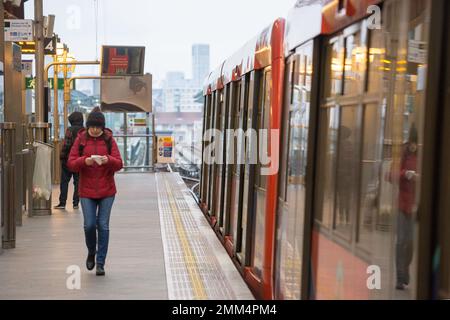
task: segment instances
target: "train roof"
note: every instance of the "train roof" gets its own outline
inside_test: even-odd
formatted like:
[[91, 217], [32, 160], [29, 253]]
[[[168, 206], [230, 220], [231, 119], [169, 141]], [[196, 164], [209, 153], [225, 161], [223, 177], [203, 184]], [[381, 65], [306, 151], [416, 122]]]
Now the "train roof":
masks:
[[[279, 18], [271, 25], [266, 28], [255, 37], [249, 41], [234, 54], [223, 62], [219, 67], [212, 71], [204, 84], [204, 96], [216, 90], [220, 89], [230, 82], [240, 78], [242, 76], [253, 70], [258, 70], [270, 65], [274, 57], [272, 53], [272, 43], [273, 38], [278, 36], [278, 34], [273, 32], [275, 28], [278, 31], [284, 30], [285, 19]], [[283, 38], [281, 35], [280, 40], [282, 45]]]
[[309, 40], [323, 33], [323, 14], [322, 14], [324, 6], [332, 0], [298, 0], [295, 5], [290, 11], [286, 22], [285, 43], [285, 54], [286, 56], [297, 47]]
[[327, 35], [333, 34], [338, 31], [365, 17], [367, 17], [371, 11], [367, 9], [372, 5], [376, 5], [384, 1], [382, 0], [348, 0], [343, 3], [343, 8], [339, 8], [339, 0], [298, 0], [293, 8], [289, 13], [286, 23], [285, 46], [285, 55], [288, 56], [290, 52], [307, 41], [316, 37], [322, 34]]

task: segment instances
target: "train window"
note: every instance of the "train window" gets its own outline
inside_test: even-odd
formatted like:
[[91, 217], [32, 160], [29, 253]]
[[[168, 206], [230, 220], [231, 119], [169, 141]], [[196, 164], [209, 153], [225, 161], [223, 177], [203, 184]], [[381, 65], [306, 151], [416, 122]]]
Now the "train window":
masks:
[[[265, 72], [263, 82], [262, 90], [262, 95], [260, 113], [259, 129], [270, 130], [271, 99], [272, 84], [271, 70]], [[259, 152], [258, 153], [260, 156], [265, 153], [264, 158], [267, 158], [268, 149], [270, 141], [268, 130], [266, 135], [267, 139], [266, 141], [260, 140], [264, 137], [261, 130], [259, 130], [258, 135], [258, 148]], [[267, 176], [261, 174], [261, 161], [258, 161], [258, 187], [262, 189], [266, 189], [267, 183]], [[263, 148], [261, 151], [261, 146]]]
[[301, 137], [302, 116], [300, 110], [290, 111], [290, 124], [289, 147], [289, 151], [288, 174], [289, 177], [288, 182], [290, 184], [298, 184], [297, 180], [296, 178], [301, 176], [301, 168], [300, 164], [301, 156], [301, 143], [302, 135]]
[[371, 30], [370, 35], [369, 63], [368, 78], [368, 92], [373, 93], [380, 93], [382, 89], [382, 80], [383, 72], [390, 71], [391, 66], [391, 62], [385, 58], [385, 52], [383, 40], [383, 34], [381, 30]]
[[345, 38], [345, 51], [344, 86], [344, 95], [353, 95], [360, 94], [362, 90], [367, 60], [367, 49], [363, 44], [361, 40], [361, 32], [359, 31]]
[[360, 136], [360, 108], [356, 106], [349, 106], [341, 108], [341, 118], [339, 130], [338, 156], [336, 178], [336, 207], [334, 221], [334, 228], [349, 241], [351, 238], [355, 214], [358, 210], [357, 197], [359, 187], [358, 180], [358, 176]]
[[385, 106], [381, 107], [377, 104], [369, 104], [365, 106], [363, 120], [364, 130], [362, 140], [363, 146], [361, 161], [361, 186], [358, 240], [359, 245], [368, 252], [372, 251], [371, 246], [377, 212], [379, 209], [379, 197], [380, 177], [384, 137], [384, 120], [383, 115], [385, 112]]
[[330, 45], [328, 46], [327, 53], [328, 59], [327, 68], [329, 68], [327, 72], [328, 74], [326, 78], [326, 84], [325, 97], [331, 97], [342, 94], [342, 82], [344, 66], [344, 54], [343, 37], [337, 37], [330, 40]]
[[322, 108], [320, 112], [320, 122], [319, 151], [318, 164], [317, 189], [316, 207], [319, 208], [315, 214], [315, 219], [323, 226], [330, 228], [335, 205], [336, 164], [337, 154], [337, 147], [339, 123], [339, 107], [332, 107], [330, 108]]
[[[236, 130], [240, 128], [239, 122], [241, 109], [241, 82], [239, 81], [240, 82], [233, 83], [234, 88], [233, 93], [233, 129]], [[238, 174], [238, 170], [240, 167], [238, 164], [238, 152], [240, 146], [237, 138], [232, 138], [233, 140], [233, 146], [234, 148], [233, 153], [234, 157], [233, 168], [233, 172], [234, 174]]]

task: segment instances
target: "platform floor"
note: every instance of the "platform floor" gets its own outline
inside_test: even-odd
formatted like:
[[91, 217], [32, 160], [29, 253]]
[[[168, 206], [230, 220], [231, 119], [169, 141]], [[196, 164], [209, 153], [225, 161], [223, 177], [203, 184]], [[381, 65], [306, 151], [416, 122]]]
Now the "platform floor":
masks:
[[[107, 277], [97, 277], [85, 268], [86, 249], [84, 242], [82, 211], [73, 210], [70, 201], [66, 211], [54, 211], [52, 216], [28, 218], [24, 217], [23, 226], [17, 228], [17, 249], [7, 250], [0, 256], [0, 299], [84, 299], [88, 300], [123, 299], [233, 299], [244, 300], [254, 298], [220, 243], [177, 174], [158, 173], [154, 174], [121, 174], [116, 177], [118, 192], [113, 209], [110, 226], [110, 242], [106, 267]], [[72, 265], [81, 269], [81, 289], [68, 290], [67, 282], [71, 283], [71, 275], [66, 272]], [[53, 202], [57, 203], [60, 188], [55, 188]]]

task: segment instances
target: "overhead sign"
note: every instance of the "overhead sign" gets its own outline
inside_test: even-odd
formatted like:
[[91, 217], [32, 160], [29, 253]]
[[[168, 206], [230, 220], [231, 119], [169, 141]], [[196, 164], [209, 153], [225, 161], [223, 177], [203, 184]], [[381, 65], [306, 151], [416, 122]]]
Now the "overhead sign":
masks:
[[[45, 38], [44, 43], [44, 51], [45, 55], [54, 55], [56, 54], [57, 42], [56, 36], [52, 37], [54, 38]], [[17, 43], [21, 46], [23, 55], [24, 54], [34, 54], [35, 52], [35, 42], [33, 41], [20, 41]]]
[[174, 148], [174, 138], [171, 136], [158, 136], [157, 139], [157, 162], [161, 164], [164, 164], [175, 163]]
[[22, 71], [25, 77], [32, 77], [33, 69], [33, 60], [23, 60], [22, 63]]
[[101, 107], [103, 111], [116, 112], [152, 112], [152, 77], [150, 73], [144, 76], [128, 77], [121, 77], [110, 79], [101, 79]]
[[102, 76], [114, 76], [118, 75], [131, 76], [142, 76], [144, 72], [145, 52], [145, 47], [114, 46], [102, 46], [102, 64], [101, 68], [102, 72]]
[[[25, 80], [25, 88], [29, 90], [31, 90], [35, 89], [35, 78], [31, 77], [26, 77]], [[63, 90], [64, 88], [64, 79], [60, 78], [58, 80], [58, 88], [59, 90]], [[54, 80], [53, 78], [49, 78], [48, 81], [49, 85], [49, 89], [53, 89], [54, 87]], [[71, 84], [71, 90], [75, 90], [76, 89], [75, 85], [75, 81], [72, 81]]]
[[5, 41], [17, 42], [18, 41], [34, 41], [33, 32], [33, 20], [27, 19], [6, 19], [4, 23], [4, 27]]

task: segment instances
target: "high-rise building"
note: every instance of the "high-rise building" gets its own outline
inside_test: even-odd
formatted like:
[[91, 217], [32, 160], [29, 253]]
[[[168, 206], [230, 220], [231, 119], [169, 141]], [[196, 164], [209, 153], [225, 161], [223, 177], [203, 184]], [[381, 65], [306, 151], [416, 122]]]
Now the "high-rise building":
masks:
[[200, 87], [204, 84], [205, 78], [209, 75], [210, 67], [210, 49], [209, 45], [205, 44], [194, 44], [192, 47], [192, 53], [193, 81], [195, 85]]
[[202, 104], [197, 102], [196, 101], [195, 97], [201, 90], [201, 86], [196, 85], [193, 81], [185, 78], [183, 72], [169, 72], [166, 76], [166, 80], [164, 81], [162, 91], [163, 89], [164, 112], [202, 112]]

